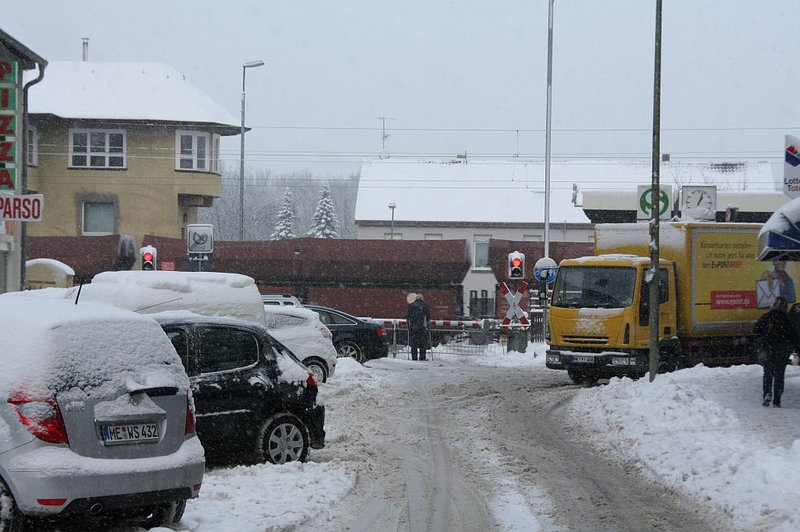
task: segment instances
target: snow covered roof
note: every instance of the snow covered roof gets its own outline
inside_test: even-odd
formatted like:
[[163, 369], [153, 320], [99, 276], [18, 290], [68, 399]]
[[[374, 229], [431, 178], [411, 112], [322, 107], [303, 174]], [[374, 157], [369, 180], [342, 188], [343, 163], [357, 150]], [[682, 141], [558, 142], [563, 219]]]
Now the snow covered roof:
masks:
[[[239, 120], [189, 81], [179, 72], [166, 64], [134, 62], [63, 62], [56, 61], [49, 63], [42, 81], [31, 87], [29, 112], [33, 114], [51, 114], [64, 118], [110, 120], [144, 120], [189, 123], [218, 124], [229, 127], [220, 130], [220, 134], [235, 134], [241, 130]], [[32, 73], [26, 73], [26, 81], [32, 77]]]
[[[395, 221], [470, 223], [543, 223], [545, 194], [544, 161], [457, 160], [448, 162], [395, 159], [366, 160], [362, 163], [355, 217], [356, 221], [386, 221], [391, 215], [388, 203], [396, 203]], [[618, 193], [635, 192], [637, 186], [651, 184], [650, 162], [637, 162], [580, 159], [550, 161], [550, 221], [556, 223], [590, 223], [582, 209], [573, 204], [574, 185], [579, 193], [586, 190], [603, 189]], [[662, 184], [716, 184], [719, 190], [776, 190], [777, 185], [768, 162], [721, 163], [699, 162], [663, 162], [661, 168]]]

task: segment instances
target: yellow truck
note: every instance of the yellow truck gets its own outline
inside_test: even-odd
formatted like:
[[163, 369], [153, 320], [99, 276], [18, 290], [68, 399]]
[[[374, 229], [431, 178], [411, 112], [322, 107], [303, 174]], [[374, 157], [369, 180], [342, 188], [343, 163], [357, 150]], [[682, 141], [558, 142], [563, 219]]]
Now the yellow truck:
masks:
[[[762, 224], [703, 222], [662, 222], [660, 234], [659, 332], [660, 372], [701, 364], [716, 366], [756, 362], [752, 331], [755, 322], [780, 294], [794, 304], [796, 297], [794, 281], [795, 263], [758, 261], [758, 234]], [[595, 256], [564, 260], [560, 263], [549, 310], [546, 367], [565, 371], [575, 383], [591, 383], [616, 376], [643, 377], [649, 370], [649, 303], [650, 241], [648, 223], [632, 224], [598, 224], [595, 229]]]

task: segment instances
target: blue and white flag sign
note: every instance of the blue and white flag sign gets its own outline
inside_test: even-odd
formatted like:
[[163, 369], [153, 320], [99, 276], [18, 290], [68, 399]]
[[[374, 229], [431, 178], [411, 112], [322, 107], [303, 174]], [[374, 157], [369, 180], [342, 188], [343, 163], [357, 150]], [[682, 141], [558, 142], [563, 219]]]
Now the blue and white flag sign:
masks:
[[784, 174], [784, 193], [790, 197], [794, 198], [800, 196], [800, 138], [792, 135], [785, 135], [785, 151]]

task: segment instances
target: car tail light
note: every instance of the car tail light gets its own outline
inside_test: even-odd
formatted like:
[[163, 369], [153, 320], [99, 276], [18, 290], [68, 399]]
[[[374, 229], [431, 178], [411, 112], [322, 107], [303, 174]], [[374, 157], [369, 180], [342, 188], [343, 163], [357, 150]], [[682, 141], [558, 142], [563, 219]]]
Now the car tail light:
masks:
[[54, 398], [29, 397], [25, 391], [19, 391], [11, 394], [7, 401], [14, 406], [22, 424], [36, 437], [43, 441], [50, 443], [63, 444], [68, 443], [68, 438], [63, 418], [57, 403]]
[[385, 337], [387, 336], [386, 329], [383, 327], [379, 327], [376, 332], [378, 337]]
[[306, 382], [308, 387], [308, 388], [312, 388], [315, 389], [318, 387], [315, 378], [314, 378], [312, 373], [308, 373], [308, 377]]
[[37, 503], [43, 506], [60, 506], [65, 504], [67, 500], [66, 498], [49, 498], [45, 499], [37, 499]]
[[189, 399], [189, 397], [187, 394], [187, 399], [185, 424], [184, 435], [195, 434], [196, 420], [194, 410], [192, 404]]
[[322, 336], [326, 339], [332, 339], [332, 334], [329, 329], [325, 326], [323, 325], [321, 329], [320, 329]]

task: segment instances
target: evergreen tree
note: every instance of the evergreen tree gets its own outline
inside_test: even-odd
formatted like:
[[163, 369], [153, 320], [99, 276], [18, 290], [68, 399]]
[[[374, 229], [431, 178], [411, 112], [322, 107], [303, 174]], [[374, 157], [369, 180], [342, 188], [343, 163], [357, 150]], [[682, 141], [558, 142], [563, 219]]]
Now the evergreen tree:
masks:
[[339, 237], [338, 230], [338, 222], [334, 210], [334, 206], [327, 186], [324, 186], [321, 190], [315, 213], [314, 213], [312, 225], [306, 235], [316, 238], [327, 238], [331, 239]]
[[273, 232], [270, 237], [271, 240], [286, 240], [295, 238], [293, 232], [294, 206], [293, 195], [291, 191], [287, 188], [285, 192], [283, 204], [277, 216], [277, 221]]

